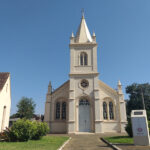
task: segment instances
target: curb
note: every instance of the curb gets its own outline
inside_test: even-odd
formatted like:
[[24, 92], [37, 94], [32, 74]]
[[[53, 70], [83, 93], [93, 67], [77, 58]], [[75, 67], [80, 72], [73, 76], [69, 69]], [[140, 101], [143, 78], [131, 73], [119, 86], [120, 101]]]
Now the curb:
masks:
[[115, 150], [123, 150], [121, 149], [115, 145], [111, 143], [110, 143], [106, 140], [104, 138], [100, 138], [102, 141], [108, 145]]
[[63, 144], [59, 149], [58, 147], [58, 150], [62, 150], [65, 146], [71, 139], [71, 137], [69, 137], [69, 139], [65, 142]]

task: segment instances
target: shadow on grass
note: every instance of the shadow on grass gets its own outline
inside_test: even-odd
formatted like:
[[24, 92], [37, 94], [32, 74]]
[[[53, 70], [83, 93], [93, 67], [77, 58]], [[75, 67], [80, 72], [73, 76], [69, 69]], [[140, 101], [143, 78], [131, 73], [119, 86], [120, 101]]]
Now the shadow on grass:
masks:
[[109, 137], [107, 138], [118, 139], [127, 139], [125, 138], [133, 139], [131, 137], [127, 136], [112, 136], [114, 137]]
[[108, 141], [109, 142], [115, 144], [113, 143], [117, 144], [115, 143], [120, 144], [133, 144], [133, 138], [132, 138], [128, 136], [115, 136], [111, 137], [105, 137], [104, 139]]

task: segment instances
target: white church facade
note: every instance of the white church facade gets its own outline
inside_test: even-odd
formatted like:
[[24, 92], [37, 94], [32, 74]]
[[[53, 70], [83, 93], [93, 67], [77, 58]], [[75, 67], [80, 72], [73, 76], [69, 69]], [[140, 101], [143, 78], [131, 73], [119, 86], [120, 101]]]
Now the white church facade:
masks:
[[10, 108], [11, 106], [11, 93], [10, 78], [10, 73], [8, 73], [0, 72], [0, 132], [4, 130], [5, 128], [9, 126]]
[[45, 114], [44, 119], [48, 124], [50, 128], [50, 133], [67, 133], [90, 132], [96, 133], [115, 132], [125, 132], [126, 118], [126, 110], [124, 98], [120, 81], [118, 83], [118, 88], [116, 91], [104, 83], [99, 79], [99, 74], [97, 70], [97, 46], [95, 33], [91, 36], [86, 23], [85, 19], [83, 15], [75, 37], [73, 32], [70, 39], [70, 72], [69, 77], [70, 79], [58, 88], [56, 90], [52, 91], [51, 83], [49, 84], [48, 89], [45, 106]]

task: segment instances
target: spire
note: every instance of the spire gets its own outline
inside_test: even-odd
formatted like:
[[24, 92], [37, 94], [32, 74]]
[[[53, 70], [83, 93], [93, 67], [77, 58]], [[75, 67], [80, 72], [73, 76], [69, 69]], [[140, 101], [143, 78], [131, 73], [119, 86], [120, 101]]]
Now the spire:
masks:
[[75, 37], [74, 36], [74, 33], [72, 31], [71, 38]]
[[91, 36], [96, 37], [95, 32], [93, 30], [93, 35]]
[[122, 86], [120, 80], [118, 82], [118, 94], [123, 94], [122, 90]]
[[93, 35], [92, 36], [93, 42], [96, 42], [96, 36], [94, 31], [93, 30]]
[[84, 10], [83, 7], [81, 13], [82, 11], [82, 17], [84, 20]]
[[48, 87], [48, 94], [51, 94], [52, 92], [52, 87], [51, 82], [50, 80]]
[[82, 10], [82, 16], [80, 24], [77, 31], [76, 35], [75, 39], [76, 37], [76, 42], [82, 43], [91, 42], [92, 42], [92, 38], [86, 23], [84, 16], [84, 12]]
[[121, 85], [121, 83], [119, 79], [118, 84], [120, 87]]

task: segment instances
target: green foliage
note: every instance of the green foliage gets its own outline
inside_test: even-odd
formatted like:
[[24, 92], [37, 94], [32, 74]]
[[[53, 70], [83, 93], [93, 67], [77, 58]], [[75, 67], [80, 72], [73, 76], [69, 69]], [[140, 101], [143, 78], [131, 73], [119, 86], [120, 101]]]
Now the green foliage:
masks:
[[129, 136], [129, 137], [133, 137], [132, 128], [131, 120], [129, 119], [127, 124], [125, 128], [126, 131]]
[[12, 118], [19, 118], [21, 116], [17, 113], [13, 114], [9, 117]]
[[29, 120], [24, 119], [20, 119], [18, 120], [13, 124], [11, 128], [6, 130], [2, 133], [1, 132], [0, 138], [6, 141], [19, 141], [19, 142], [21, 141], [36, 140], [40, 139], [42, 136], [46, 135], [49, 131], [48, 125], [45, 123], [33, 121], [33, 122]]
[[45, 136], [43, 137], [39, 140], [38, 141], [34, 140], [30, 140], [26, 142], [0, 142], [0, 150], [55, 150], [59, 149], [62, 144], [67, 140], [68, 140], [69, 137], [58, 136], [54, 136], [50, 135], [52, 136]]
[[42, 123], [34, 121], [33, 123], [32, 121], [32, 130], [31, 139], [37, 140], [41, 138], [42, 136], [46, 135], [49, 131], [49, 129], [46, 123]]
[[15, 137], [16, 137], [17, 141], [29, 141], [27, 140], [31, 139], [32, 127], [32, 122], [28, 120], [23, 119], [19, 119], [18, 121], [13, 124], [11, 128], [11, 133], [12, 131]]
[[105, 137], [104, 139], [111, 143], [115, 143], [126, 144], [133, 144], [133, 138], [126, 136], [115, 136], [113, 137]]
[[22, 118], [31, 119], [33, 116], [35, 108], [36, 105], [32, 99], [33, 98], [22, 97], [22, 98], [17, 105], [18, 110], [16, 115], [17, 117]]
[[129, 100], [127, 102], [127, 115], [131, 116], [130, 115], [131, 111], [134, 110], [143, 109], [142, 98], [142, 93], [143, 93], [145, 105], [146, 111], [147, 109], [148, 120], [150, 120], [150, 85], [149, 83], [141, 84], [133, 83], [133, 84], [126, 87], [126, 93], [129, 94]]
[[13, 133], [9, 128], [5, 128], [7, 129], [5, 130], [4, 131], [0, 133], [0, 141], [16, 141], [16, 138]]

